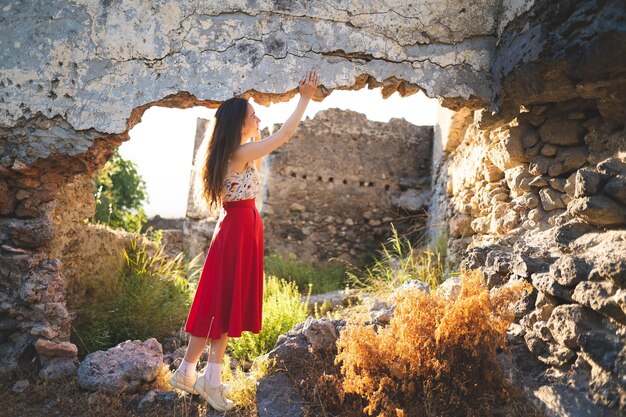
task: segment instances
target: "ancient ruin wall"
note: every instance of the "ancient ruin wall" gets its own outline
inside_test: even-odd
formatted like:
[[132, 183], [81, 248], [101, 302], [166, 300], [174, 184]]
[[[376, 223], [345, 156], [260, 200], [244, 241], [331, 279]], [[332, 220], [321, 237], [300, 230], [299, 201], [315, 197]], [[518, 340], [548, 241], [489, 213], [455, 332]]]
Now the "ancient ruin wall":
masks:
[[269, 155], [266, 198], [263, 205], [266, 245], [269, 251], [284, 254], [295, 254], [299, 259], [321, 262], [337, 257], [361, 266], [390, 235], [391, 223], [403, 234], [419, 225], [423, 218], [419, 212], [429, 198], [432, 139], [432, 127], [412, 125], [403, 119], [391, 119], [389, 123], [373, 122], [358, 112], [330, 109], [316, 113], [316, 117], [301, 122], [296, 135], [286, 144]]
[[[344, 4], [322, 3], [169, 1], [157, 3], [145, 0], [132, 3], [77, 1], [37, 5], [17, 1], [5, 2], [1, 10], [0, 41], [0, 222], [0, 268], [2, 291], [0, 295], [0, 372], [17, 368], [19, 362], [29, 367], [35, 358], [72, 354], [76, 347], [68, 346], [70, 315], [66, 307], [63, 250], [52, 251], [51, 247], [63, 248], [63, 244], [52, 242], [66, 231], [83, 227], [75, 217], [55, 214], [73, 208], [59, 205], [70, 183], [79, 175], [92, 176], [111, 156], [115, 148], [128, 138], [128, 131], [141, 120], [142, 113], [152, 105], [186, 108], [198, 105], [213, 107], [236, 94], [267, 104], [287, 100], [297, 94], [297, 82], [309, 67], [317, 66], [322, 82], [314, 100], [320, 100], [334, 90], [382, 86], [385, 97], [398, 90], [402, 96], [422, 89], [429, 95], [443, 98], [445, 106], [476, 108], [490, 101], [490, 73], [495, 48], [498, 5], [496, 0], [479, 1], [467, 6], [456, 1], [429, 1], [413, 6], [401, 1]], [[67, 219], [62, 231], [54, 224], [54, 217]], [[50, 327], [56, 331], [43, 334], [37, 329]], [[67, 273], [81, 270], [68, 264]], [[80, 282], [79, 276], [69, 282]]]
[[[500, 2], [423, 2], [413, 10], [403, 2], [388, 3], [384, 10], [376, 10], [372, 4], [331, 6], [326, 2], [308, 9], [298, 4], [258, 3], [253, 6], [205, 5], [172, 1], [159, 5], [146, 1], [130, 6], [74, 2], [61, 6], [41, 5], [36, 10], [15, 1], [2, 7], [0, 103], [0, 250], [2, 347], [1, 372], [31, 363], [37, 349], [40, 357], [70, 354], [75, 347], [65, 345], [71, 320], [65, 305], [65, 285], [62, 262], [50, 255], [47, 244], [55, 239], [54, 211], [67, 208], [57, 206], [58, 192], [78, 174], [92, 173], [101, 167], [150, 105], [189, 107], [200, 103], [215, 107], [219, 101], [246, 92], [265, 102], [285, 100], [296, 94], [297, 80], [307, 67], [317, 64], [323, 77], [318, 100], [332, 89], [384, 85], [385, 94], [414, 92], [419, 86], [454, 110], [491, 105], [500, 113], [472, 112], [472, 126], [462, 135], [469, 112], [451, 123], [449, 131], [469, 143], [456, 154], [450, 153], [441, 161], [435, 161], [434, 189], [451, 191], [435, 199], [451, 218], [469, 207], [469, 227], [483, 246], [463, 253], [464, 237], [452, 238], [450, 248], [457, 246], [466, 266], [482, 266], [493, 285], [515, 276], [532, 281], [537, 290], [520, 311], [520, 326], [512, 335], [521, 353], [530, 351], [544, 366], [529, 380], [519, 382], [554, 415], [570, 403], [592, 415], [609, 415], [624, 406], [624, 394], [616, 384], [624, 380], [624, 324], [618, 321], [623, 307], [624, 277], [623, 236], [624, 224], [596, 225], [587, 216], [597, 200], [617, 202], [623, 174], [618, 151], [603, 160], [586, 160], [576, 169], [561, 163], [550, 169], [560, 153], [583, 145], [591, 155], [595, 145], [616, 152], [621, 145], [626, 100], [624, 4], [621, 0], [565, 2], [504, 0]], [[554, 118], [581, 125], [582, 143], [550, 144], [540, 130]], [[484, 178], [484, 169], [474, 170], [476, 187], [470, 181], [447, 181], [448, 166], [459, 166], [463, 151], [492, 162]], [[517, 157], [550, 157], [547, 175], [507, 176], [506, 170], [531, 170], [531, 163]], [[514, 133], [538, 131], [539, 155], [525, 156], [532, 146], [520, 147]], [[581, 196], [557, 188], [575, 171], [554, 173], [565, 168], [581, 171]], [[488, 210], [478, 204], [476, 194], [495, 200], [504, 221], [487, 222]], [[532, 204], [536, 193], [544, 215], [533, 227], [529, 206], [508, 204], [520, 197]], [[543, 207], [542, 193], [567, 210], [554, 216]], [[544, 121], [517, 119], [521, 105]], [[58, 335], [44, 331], [47, 327], [60, 330]], [[504, 162], [504, 178], [496, 179]], [[578, 103], [572, 109], [560, 103]], [[513, 226], [506, 237], [499, 234]]]
[[626, 68], [622, 62], [626, 46], [626, 6], [621, 2], [555, 2], [540, 1], [518, 9], [517, 15], [500, 28], [499, 48], [494, 69], [494, 96], [501, 112], [493, 115], [484, 110], [442, 114], [442, 123], [434, 130], [443, 138], [440, 157], [434, 160], [432, 214], [448, 225], [448, 268], [480, 268], [485, 274], [490, 289], [521, 278], [531, 283], [535, 289], [516, 309], [516, 323], [508, 332], [513, 353], [513, 384], [524, 387], [529, 397], [550, 416], [585, 414], [589, 415], [618, 416], [626, 409], [625, 374], [626, 308], [626, 135], [625, 120]]

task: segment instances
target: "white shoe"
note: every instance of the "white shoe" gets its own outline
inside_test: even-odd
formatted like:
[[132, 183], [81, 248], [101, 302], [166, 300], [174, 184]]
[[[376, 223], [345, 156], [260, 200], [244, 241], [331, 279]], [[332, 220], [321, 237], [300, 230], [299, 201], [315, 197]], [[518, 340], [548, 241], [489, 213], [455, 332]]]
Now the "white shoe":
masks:
[[194, 384], [198, 378], [198, 373], [196, 372], [193, 377], [188, 377], [182, 372], [177, 369], [168, 383], [176, 388], [180, 389], [187, 392], [191, 394], [197, 395], [198, 393], [194, 388]]
[[228, 411], [234, 407], [234, 402], [225, 396], [226, 386], [223, 384], [215, 388], [209, 386], [203, 374], [200, 374], [192, 388], [202, 397], [216, 410], [221, 412]]

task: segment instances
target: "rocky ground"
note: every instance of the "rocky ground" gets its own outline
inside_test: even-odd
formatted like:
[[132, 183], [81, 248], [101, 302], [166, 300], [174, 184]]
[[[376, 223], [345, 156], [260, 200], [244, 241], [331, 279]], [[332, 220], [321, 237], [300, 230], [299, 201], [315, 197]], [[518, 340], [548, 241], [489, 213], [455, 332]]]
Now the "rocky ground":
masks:
[[[198, 396], [192, 396], [173, 389], [168, 382], [169, 372], [175, 370], [184, 355], [185, 342], [173, 336], [158, 343], [156, 340], [126, 345], [126, 352], [133, 352], [134, 360], [129, 360], [118, 352], [106, 358], [108, 365], [115, 361], [113, 357], [118, 356], [119, 364], [116, 372], [126, 372], [127, 376], [134, 372], [129, 369], [119, 371], [128, 363], [146, 361], [141, 367], [145, 375], [137, 379], [151, 379], [149, 383], [133, 382], [132, 377], [106, 380], [102, 378], [92, 388], [84, 373], [74, 366], [68, 375], [56, 375], [43, 379], [37, 372], [16, 373], [0, 382], [0, 417], [99, 416], [153, 416], [184, 417], [225, 415], [215, 411]], [[332, 317], [350, 320], [367, 320], [370, 316], [369, 310], [375, 301], [371, 298], [353, 291], [346, 295], [336, 291], [325, 295], [318, 295], [310, 301], [322, 304], [327, 300], [324, 308]], [[226, 414], [233, 417], [257, 415], [256, 409], [234, 410]], [[261, 403], [273, 400], [274, 390], [266, 390], [256, 397]], [[206, 350], [200, 360], [199, 367], [205, 366], [206, 360]], [[233, 358], [230, 367], [238, 366]], [[245, 370], [250, 364], [242, 364]], [[163, 351], [159, 355], [159, 345]], [[266, 381], [272, 385], [276, 382]]]

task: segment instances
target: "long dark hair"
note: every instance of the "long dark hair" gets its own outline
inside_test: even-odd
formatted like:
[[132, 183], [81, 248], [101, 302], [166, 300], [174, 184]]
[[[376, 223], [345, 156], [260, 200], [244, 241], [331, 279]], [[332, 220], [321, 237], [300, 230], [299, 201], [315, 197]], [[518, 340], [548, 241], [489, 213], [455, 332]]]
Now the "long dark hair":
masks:
[[229, 159], [241, 143], [241, 131], [246, 115], [248, 100], [238, 97], [233, 97], [223, 102], [218, 108], [210, 125], [206, 130], [201, 144], [196, 155], [194, 179], [194, 199], [196, 204], [203, 204], [214, 215], [221, 205], [223, 197], [223, 183], [228, 167]]

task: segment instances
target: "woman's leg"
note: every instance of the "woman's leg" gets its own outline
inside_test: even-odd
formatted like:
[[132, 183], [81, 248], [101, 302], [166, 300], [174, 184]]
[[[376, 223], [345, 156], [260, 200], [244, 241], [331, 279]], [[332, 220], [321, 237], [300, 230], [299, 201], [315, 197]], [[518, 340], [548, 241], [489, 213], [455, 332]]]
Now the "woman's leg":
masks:
[[211, 343], [209, 355], [209, 362], [220, 364], [222, 363], [223, 358], [229, 339], [228, 333], [222, 333], [222, 334], [220, 339], [211, 339]]
[[190, 335], [190, 340], [188, 344], [184, 359], [186, 361], [190, 363], [196, 364], [198, 362], [201, 355], [206, 345], [207, 339], [206, 337], [199, 337]]
[[209, 386], [214, 387], [220, 386], [222, 384], [221, 377], [221, 367], [223, 358], [229, 338], [228, 333], [222, 333], [220, 339], [211, 339], [209, 355], [209, 359], [204, 372], [204, 376]]

